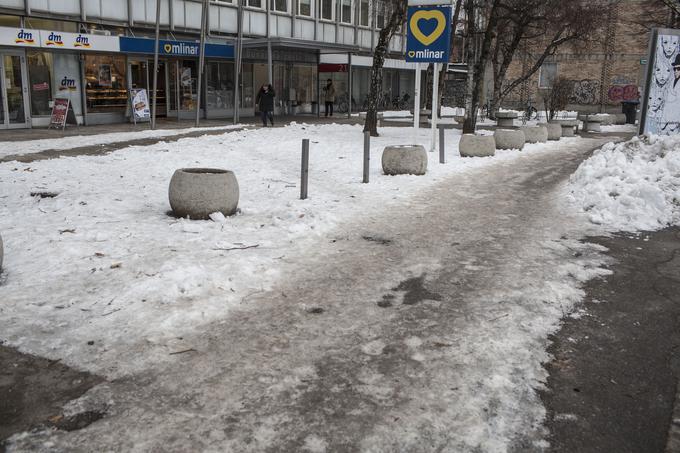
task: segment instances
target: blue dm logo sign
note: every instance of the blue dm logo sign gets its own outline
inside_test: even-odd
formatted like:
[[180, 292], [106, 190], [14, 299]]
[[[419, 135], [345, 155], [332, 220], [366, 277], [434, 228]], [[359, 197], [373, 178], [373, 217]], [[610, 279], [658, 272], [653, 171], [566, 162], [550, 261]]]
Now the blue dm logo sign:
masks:
[[434, 63], [448, 62], [450, 50], [451, 16], [451, 6], [427, 6], [423, 7], [409, 6], [407, 17], [407, 37], [406, 62], [430, 62]]

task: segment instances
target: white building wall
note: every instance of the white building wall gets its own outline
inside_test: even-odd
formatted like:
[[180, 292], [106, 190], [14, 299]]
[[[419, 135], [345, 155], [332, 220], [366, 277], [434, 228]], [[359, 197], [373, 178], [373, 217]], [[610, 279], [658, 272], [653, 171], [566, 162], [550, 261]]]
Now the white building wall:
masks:
[[[142, 24], [152, 26], [155, 22], [156, 0], [0, 0], [0, 7], [5, 8], [16, 9], [18, 14], [25, 12], [27, 6], [31, 11], [53, 15], [56, 21], [61, 14], [73, 18], [81, 17], [80, 5], [82, 1], [85, 16], [92, 19], [116, 22], [123, 24]], [[377, 39], [378, 31], [364, 27], [356, 27], [345, 24], [297, 16], [293, 19], [291, 13], [296, 1], [289, 0], [289, 13], [271, 13], [269, 28], [271, 37], [292, 38], [322, 42], [331, 44], [335, 43], [343, 45], [356, 45], [365, 50], [370, 50]], [[183, 0], [160, 0], [161, 4], [161, 25], [164, 29], [183, 30], [199, 30], [201, 17], [201, 1]], [[227, 34], [236, 34], [238, 14], [235, 3], [211, 1], [208, 21], [212, 32]], [[265, 37], [267, 33], [267, 12], [263, 9], [243, 8], [243, 34], [248, 37]], [[395, 35], [390, 46], [391, 51], [401, 52], [403, 47], [402, 36]], [[317, 1], [313, 1], [313, 13], [318, 14]]]

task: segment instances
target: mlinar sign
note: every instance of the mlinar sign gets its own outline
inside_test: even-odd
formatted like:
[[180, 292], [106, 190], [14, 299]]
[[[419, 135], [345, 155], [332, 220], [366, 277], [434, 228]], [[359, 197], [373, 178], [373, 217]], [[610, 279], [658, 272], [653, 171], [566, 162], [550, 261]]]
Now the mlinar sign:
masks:
[[[161, 56], [175, 56], [198, 57], [200, 52], [198, 42], [184, 41], [176, 41], [160, 40], [158, 51]], [[121, 52], [140, 54], [154, 54], [154, 39], [144, 38], [120, 37], [120, 48]], [[205, 57], [215, 58], [234, 59], [234, 46], [228, 43], [223, 44], [205, 43]]]
[[407, 35], [406, 62], [424, 62], [433, 63], [448, 62], [449, 58], [451, 25], [451, 6], [409, 6], [407, 17]]

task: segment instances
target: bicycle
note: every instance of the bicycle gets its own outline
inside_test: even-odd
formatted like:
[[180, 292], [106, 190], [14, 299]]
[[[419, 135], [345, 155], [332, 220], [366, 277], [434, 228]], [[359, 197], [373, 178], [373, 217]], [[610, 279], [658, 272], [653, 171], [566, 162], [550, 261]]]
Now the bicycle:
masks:
[[532, 100], [528, 99], [525, 109], [522, 116], [522, 125], [526, 125], [527, 121], [531, 120], [535, 120], [538, 119], [538, 112], [536, 108], [532, 105]]

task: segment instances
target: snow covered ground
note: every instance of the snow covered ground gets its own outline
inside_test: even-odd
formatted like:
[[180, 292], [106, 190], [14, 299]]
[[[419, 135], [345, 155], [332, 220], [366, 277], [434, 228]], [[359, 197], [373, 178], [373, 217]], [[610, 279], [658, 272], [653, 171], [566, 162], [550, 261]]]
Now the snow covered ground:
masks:
[[[603, 141], [572, 138], [555, 143], [527, 145], [523, 151], [498, 151], [496, 157], [465, 159], [456, 156], [460, 131], [447, 129], [448, 163], [442, 166], [431, 153], [427, 176], [382, 176], [378, 156], [386, 144], [429, 143], [430, 131], [422, 128], [416, 136], [411, 128], [381, 128], [381, 137], [372, 140], [371, 183], [362, 185], [362, 126], [293, 124], [284, 128], [247, 130], [128, 148], [103, 156], [84, 156], [29, 163], [0, 163], [0, 231], [5, 241], [5, 260], [0, 289], [0, 339], [9, 345], [114, 379], [169, 372], [178, 358], [174, 354], [207, 339], [244, 335], [228, 318], [233, 311], [248, 307], [275, 286], [295, 295], [301, 281], [287, 281], [295, 271], [306, 271], [329, 288], [317, 287], [318, 298], [335, 297], [337, 310], [359, 310], [353, 300], [343, 300], [351, 269], [357, 290], [376, 292], [411, 274], [443, 272], [441, 288], [469, 280], [472, 297], [451, 332], [444, 331], [441, 338], [409, 338], [406, 342], [415, 363], [444, 358], [435, 390], [458, 402], [441, 410], [461, 431], [455, 436], [467, 445], [486, 445], [486, 451], [501, 451], [519, 430], [536, 431], [543, 411], [534, 392], [546, 375], [540, 363], [547, 359], [546, 336], [558, 327], [559, 320], [583, 295], [580, 285], [589, 278], [606, 273], [599, 250], [573, 239], [560, 240], [567, 224], [552, 193], [538, 201], [525, 199], [521, 211], [515, 211], [513, 196], [494, 183], [504, 179], [509, 187], [532, 179], [536, 162], [555, 172], [557, 154], [567, 159]], [[470, 243], [484, 242], [485, 247], [455, 250], [439, 246], [436, 234], [427, 241], [427, 255], [419, 256], [418, 243], [401, 246], [421, 260], [406, 269], [389, 265], [403, 250], [394, 246], [386, 258], [375, 257], [387, 274], [357, 275], [357, 262], [348, 257], [344, 267], [335, 267], [335, 243], [353, 235], [363, 219], [381, 221], [384, 230], [402, 225], [420, 234], [430, 227], [427, 201], [432, 195], [456, 222], [434, 225], [454, 236], [462, 232]], [[168, 216], [167, 186], [174, 170], [183, 167], [218, 167], [233, 170], [239, 181], [241, 214], [216, 221], [189, 221]], [[119, 404], [131, 411], [109, 421], [134, 431], [139, 443], [151, 435], [144, 427], [132, 427], [129, 422], [149, 415], [144, 411], [176, 410], [172, 375], [162, 385], [117, 398], [132, 398]], [[349, 334], [367, 356], [378, 355], [385, 346], [372, 317], [390, 322], [375, 306], [366, 319], [337, 316], [345, 325], [332, 325], [332, 318], [314, 341], [321, 343]], [[251, 386], [264, 386], [265, 394], [290, 398], [286, 392], [302, 380], [317, 382], [319, 376], [304, 363], [324, 351], [314, 347], [287, 363], [278, 363]], [[419, 422], [440, 426], [417, 408], [420, 401], [437, 406], [438, 393], [416, 387], [409, 412], [398, 415], [412, 422], [396, 445], [417, 445]], [[209, 378], [221, 369], [196, 362], [194, 367], [204, 370], [205, 388], [199, 398], [210, 414], [224, 413], [233, 407], [213, 397], [223, 383]], [[300, 138], [311, 139], [309, 200], [299, 200]], [[190, 413], [174, 413], [153, 426], [159, 437], [175, 426], [213, 423]], [[256, 418], [260, 429], [250, 450], [269, 444], [280, 421]], [[379, 398], [391, 395], [378, 373], [360, 375], [366, 392]], [[493, 197], [495, 190], [504, 212], [496, 219], [467, 216]], [[364, 442], [374, 449], [394, 435], [385, 424]], [[450, 271], [439, 269], [439, 254], [459, 253], [459, 267]], [[136, 401], [141, 394], [171, 392], [148, 408]], [[119, 432], [103, 422], [93, 436], [114, 441]], [[176, 376], [178, 387], [191, 382], [193, 367], [188, 365]], [[231, 368], [232, 357], [222, 350], [213, 359]], [[488, 224], [495, 224], [493, 237], [474, 237]], [[323, 451], [323, 439], [309, 438], [310, 451]], [[444, 344], [436, 353], [422, 351], [424, 342]], [[285, 310], [291, 324], [301, 333], [303, 321]], [[245, 390], [238, 378], [224, 398]], [[486, 196], [465, 189], [479, 180]], [[259, 372], [251, 363], [235, 373]], [[496, 405], [494, 417], [484, 412], [489, 404]], [[451, 188], [451, 177], [466, 185]], [[453, 379], [462, 391], [449, 391]], [[572, 263], [575, 249], [583, 257]], [[510, 264], [503, 261], [507, 253], [514, 258]], [[87, 442], [88, 432], [75, 433]], [[357, 325], [366, 329], [352, 334]]]
[[105, 134], [70, 136], [58, 138], [21, 141], [0, 141], [0, 157], [28, 154], [49, 150], [62, 150], [80, 147], [107, 144], [141, 139], [169, 137], [179, 135], [200, 131], [221, 130], [226, 130], [245, 127], [242, 125], [230, 125], [226, 126], [221, 126], [194, 128], [149, 130], [151, 129], [131, 132], [120, 132]]
[[[338, 222], [411, 197], [420, 190], [442, 181], [448, 175], [518, 157], [518, 152], [500, 151], [495, 158], [463, 159], [454, 155], [460, 131], [448, 130], [449, 164], [440, 165], [432, 153], [427, 176], [386, 177], [381, 175], [379, 153], [387, 144], [429, 143], [430, 130], [421, 129], [417, 139], [410, 128], [385, 128], [380, 138], [372, 140], [371, 184], [362, 184], [362, 126], [294, 124], [286, 128], [250, 130], [129, 148], [105, 156], [64, 158], [27, 164], [14, 162], [0, 164], [0, 229], [5, 242], [4, 284], [0, 288], [3, 339], [26, 350], [109, 375], [100, 357], [92, 356], [81, 339], [105, 333], [110, 355], [116, 355], [126, 344], [178, 329], [193, 328], [224, 314], [249, 294], [266, 289], [277, 279], [280, 257], [305, 248], [308, 243], [330, 231]], [[191, 166], [228, 168], [236, 173], [240, 187], [240, 214], [222, 222], [181, 220], [168, 216], [167, 186], [174, 169]], [[300, 139], [305, 136], [311, 140], [309, 200], [299, 201]], [[114, 372], [125, 374], [138, 364], [128, 363]], [[538, 152], [548, 145], [530, 145], [525, 152]], [[58, 193], [54, 198], [30, 195], [41, 192]], [[258, 246], [245, 252], [227, 249]]]
[[634, 138], [628, 142], [616, 144], [611, 143], [605, 146], [582, 164], [571, 178], [568, 197], [589, 215], [590, 221], [612, 231], [658, 230], [671, 225], [680, 225], [680, 137], [676, 136], [665, 137], [653, 136], [649, 138]]

